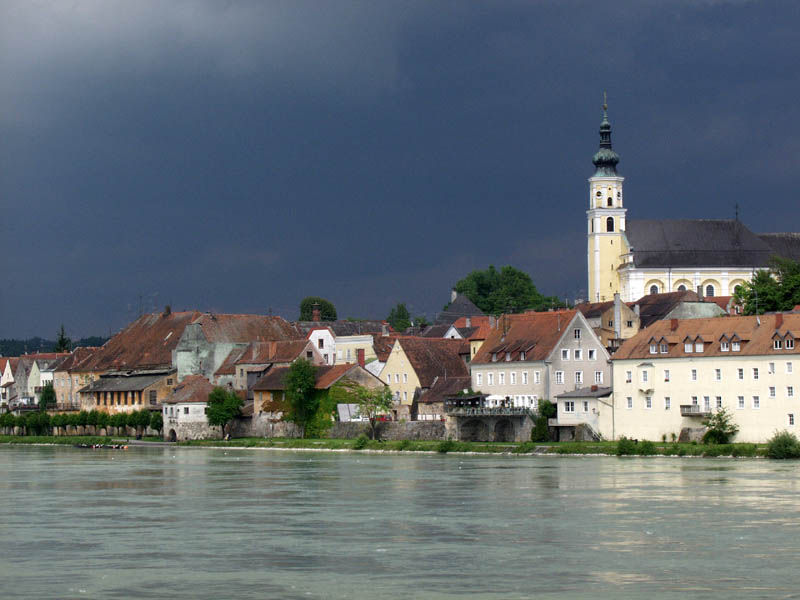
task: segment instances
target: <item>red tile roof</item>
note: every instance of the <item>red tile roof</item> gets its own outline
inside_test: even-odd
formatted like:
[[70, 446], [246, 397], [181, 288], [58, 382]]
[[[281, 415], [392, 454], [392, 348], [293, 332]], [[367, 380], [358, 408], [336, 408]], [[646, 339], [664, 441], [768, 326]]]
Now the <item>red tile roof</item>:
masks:
[[262, 365], [278, 363], [291, 363], [304, 353], [310, 342], [306, 338], [288, 341], [254, 342], [243, 348], [235, 348], [231, 351], [215, 373], [215, 375], [233, 375], [236, 371], [236, 365]]
[[173, 392], [165, 402], [171, 404], [182, 403], [207, 403], [209, 395], [215, 386], [201, 375], [190, 375], [185, 377], [179, 385], [174, 388]]
[[497, 361], [504, 360], [507, 353], [511, 354], [511, 360], [519, 360], [522, 352], [525, 352], [525, 361], [538, 361], [545, 360], [556, 346], [577, 314], [577, 309], [559, 311], [505, 315], [498, 318], [497, 328], [491, 331], [471, 363], [492, 363], [492, 354], [497, 354]]
[[70, 371], [78, 368], [81, 364], [89, 359], [95, 352], [99, 350], [99, 347], [77, 347], [58, 364], [55, 369], [57, 371]]
[[471, 377], [467, 377], [437, 378], [431, 387], [420, 396], [420, 401], [427, 404], [443, 402], [445, 397], [460, 394], [463, 390], [471, 388]]
[[[491, 320], [496, 317], [484, 316], [474, 316], [470, 318], [470, 326], [477, 329], [469, 335], [467, 339], [471, 341], [474, 340], [485, 340], [492, 330], [491, 324]], [[467, 317], [461, 317], [455, 321], [454, 326], [460, 329], [466, 327]]]
[[465, 344], [468, 352], [469, 343], [464, 340], [412, 337], [398, 337], [397, 341], [402, 348], [420, 382], [421, 388], [429, 388], [437, 377], [449, 377], [469, 376], [469, 370], [461, 355], [464, 351]]
[[[321, 390], [328, 389], [338, 381], [354, 370], [360, 370], [367, 374], [375, 379], [376, 383], [381, 383], [379, 379], [358, 365], [353, 363], [344, 363], [332, 366], [325, 365], [316, 367], [315, 376], [315, 389]], [[260, 391], [285, 390], [285, 378], [289, 371], [290, 367], [273, 367], [257, 382], [253, 388], [254, 391]]]
[[200, 325], [206, 338], [210, 342], [239, 343], [263, 341], [302, 339], [303, 337], [291, 324], [280, 317], [276, 316], [253, 315], [247, 314], [221, 314], [201, 313], [192, 322]]

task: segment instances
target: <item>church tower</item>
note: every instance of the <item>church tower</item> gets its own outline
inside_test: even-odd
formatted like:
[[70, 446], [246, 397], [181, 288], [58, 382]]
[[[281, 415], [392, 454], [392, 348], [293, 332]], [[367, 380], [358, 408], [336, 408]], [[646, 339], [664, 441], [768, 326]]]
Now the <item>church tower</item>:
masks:
[[593, 302], [600, 302], [612, 300], [615, 293], [620, 292], [620, 281], [617, 270], [627, 249], [623, 248], [626, 216], [626, 210], [623, 206], [623, 178], [617, 173], [616, 166], [619, 161], [619, 155], [612, 150], [611, 135], [611, 127], [607, 113], [607, 105], [604, 97], [603, 112], [603, 119], [600, 126], [600, 145], [592, 160], [595, 167], [595, 173], [589, 180], [589, 209], [587, 213], [588, 257], [588, 301]]

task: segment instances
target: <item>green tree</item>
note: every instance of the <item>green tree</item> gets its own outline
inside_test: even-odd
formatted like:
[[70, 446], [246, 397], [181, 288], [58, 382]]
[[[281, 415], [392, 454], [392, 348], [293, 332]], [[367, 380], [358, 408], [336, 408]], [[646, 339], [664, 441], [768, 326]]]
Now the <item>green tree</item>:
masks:
[[66, 336], [64, 325], [62, 323], [54, 348], [54, 352], [70, 352], [71, 350], [72, 343], [69, 337]]
[[10, 412], [7, 412], [0, 415], [0, 427], [9, 428], [13, 428], [16, 424], [16, 418], [14, 414]]
[[152, 412], [150, 420], [150, 428], [160, 433], [163, 428], [163, 417], [161, 412]]
[[213, 426], [220, 426], [222, 431], [222, 436], [225, 437], [225, 429], [228, 423], [235, 417], [240, 414], [240, 409], [243, 403], [242, 398], [234, 391], [218, 386], [213, 389], [208, 398], [207, 417], [209, 424]]
[[146, 432], [146, 428], [150, 425], [151, 419], [151, 412], [147, 409], [142, 409], [133, 413], [134, 426], [137, 428], [139, 434], [140, 432], [143, 436]]
[[286, 395], [290, 408], [289, 412], [285, 417], [286, 421], [294, 422], [299, 426], [304, 437], [306, 433], [306, 427], [315, 416], [319, 407], [319, 396], [315, 391], [316, 373], [316, 368], [309, 360], [301, 359], [292, 363], [286, 376], [285, 383]]
[[776, 432], [773, 436], [767, 443], [767, 449], [766, 453], [769, 458], [778, 459], [793, 459], [800, 458], [800, 443], [795, 435], [785, 430], [780, 432]]
[[38, 405], [40, 410], [45, 411], [56, 406], [57, 400], [55, 390], [52, 382], [47, 382], [41, 392]]
[[768, 312], [792, 310], [794, 306], [800, 304], [800, 262], [777, 257], [773, 257], [770, 262], [770, 270], [758, 270], [751, 281], [737, 287], [734, 297], [736, 302], [743, 305], [743, 312], [748, 315], [761, 314]]
[[337, 312], [332, 302], [320, 297], [310, 296], [303, 299], [300, 304], [300, 321], [312, 321], [314, 304], [319, 304], [322, 321], [333, 321], [337, 320]]
[[358, 404], [358, 412], [360, 416], [368, 419], [370, 427], [371, 439], [376, 439], [377, 427], [380, 417], [390, 412], [393, 406], [392, 393], [388, 387], [384, 386], [377, 388], [368, 388], [350, 380], [342, 380], [334, 385], [330, 391], [330, 397], [338, 404]]
[[708, 444], [727, 444], [739, 432], [739, 427], [733, 421], [733, 417], [724, 406], [703, 421], [703, 424], [707, 429], [702, 439], [703, 443]]
[[406, 303], [399, 303], [394, 307], [392, 308], [386, 320], [396, 332], [404, 332], [407, 328], [411, 326], [411, 316], [405, 304]]
[[531, 441], [538, 442], [543, 442], [550, 441], [550, 434], [548, 420], [556, 416], [557, 410], [556, 405], [546, 399], [539, 399], [538, 404], [538, 409], [534, 421], [534, 426], [531, 433]]
[[109, 414], [103, 411], [98, 411], [96, 423], [96, 427], [99, 429], [107, 428], [109, 426], [110, 416]]
[[498, 272], [493, 265], [486, 269], [473, 271], [457, 282], [454, 289], [464, 295], [486, 314], [499, 314], [505, 312], [521, 312], [528, 309], [543, 310], [565, 306], [557, 297], [545, 297], [539, 292], [528, 274], [511, 266], [504, 266]]

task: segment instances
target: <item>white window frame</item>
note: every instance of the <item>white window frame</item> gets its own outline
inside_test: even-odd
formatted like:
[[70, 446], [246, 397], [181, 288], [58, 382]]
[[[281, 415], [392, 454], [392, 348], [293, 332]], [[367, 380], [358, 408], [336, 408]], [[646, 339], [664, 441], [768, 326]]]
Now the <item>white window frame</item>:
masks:
[[481, 373], [476, 373], [476, 384], [479, 389], [482, 386], [483, 374]]
[[738, 396], [737, 399], [737, 409], [745, 409], [745, 397], [743, 396]]
[[570, 359], [570, 353], [569, 349], [562, 349], [561, 352], [561, 360], [564, 361], [569, 361]]
[[768, 391], [769, 389], [769, 397], [771, 398], [775, 398], [776, 396], [776, 387], [774, 386], [769, 386]]
[[534, 384], [538, 385], [539, 384], [541, 383], [541, 372], [539, 371], [534, 371]]
[[696, 342], [695, 345], [695, 352], [698, 353], [703, 353], [704, 351], [704, 343], [702, 342]]
[[741, 345], [739, 341], [735, 341], [731, 342], [731, 351], [733, 352], [737, 352], [741, 350]]
[[792, 386], [787, 386], [786, 391], [787, 398], [793, 398], [794, 396], [794, 387]]
[[575, 408], [574, 401], [564, 401], [564, 412], [567, 413], [573, 413], [575, 412]]
[[522, 374], [522, 385], [527, 385], [528, 383], [528, 371], [523, 371]]
[[494, 384], [494, 374], [490, 372], [491, 373], [487, 373], [487, 386], [493, 386]]
[[626, 383], [632, 383], [632, 371], [628, 370], [627, 372], [626, 370]]
[[498, 385], [502, 386], [505, 385], [505, 372], [500, 372], [498, 375]]
[[646, 396], [645, 399], [645, 409], [648, 410], [652, 409], [652, 397], [650, 396]]
[[594, 349], [588, 349], [587, 354], [587, 356], [588, 360], [592, 361], [596, 360], [596, 350]]
[[516, 385], [516, 372], [511, 371], [509, 375], [510, 381], [510, 385]]
[[721, 368], [716, 368], [715, 371], [715, 381], [722, 381], [722, 372]]
[[577, 328], [575, 329], [574, 330], [574, 339], [579, 340], [581, 339], [581, 329]]
[[690, 380], [693, 381], [697, 381], [698, 379], [697, 369], [691, 369], [690, 372]]
[[671, 408], [671, 398], [669, 397], [665, 397], [664, 400], [664, 407], [665, 411], [669, 411]]
[[685, 342], [684, 345], [684, 352], [687, 353], [693, 353], [694, 347], [692, 342]]
[[785, 365], [786, 369], [785, 370], [786, 374], [790, 374], [793, 373], [793, 363], [789, 361], [787, 361]]
[[670, 351], [669, 350], [668, 344], [664, 343], [663, 343], [661, 344], [660, 345], [660, 353], [662, 354], [666, 354]]
[[582, 349], [574, 349], [573, 354], [573, 360], [577, 361], [581, 361], [582, 359]]
[[658, 352], [658, 344], [654, 343], [651, 343], [649, 347], [649, 350], [650, 354], [657, 354]]
[[730, 343], [727, 341], [722, 341], [721, 343], [720, 350], [723, 352], [729, 352], [730, 350]]
[[555, 372], [555, 379], [556, 384], [563, 384], [564, 382], [564, 371], [558, 370], [556, 371]]
[[583, 372], [581, 371], [576, 371], [574, 374], [574, 380], [576, 385], [582, 385], [583, 383]]
[[759, 380], [759, 368], [757, 367], [753, 367], [752, 370], [752, 376], [754, 381]]
[[603, 372], [601, 371], [595, 371], [595, 384], [602, 384], [603, 382]]
[[670, 371], [669, 369], [665, 369], [664, 372], [664, 382], [670, 382]]
[[752, 407], [755, 411], [756, 410], [760, 409], [760, 397], [758, 396], [753, 396], [752, 399]]
[[788, 426], [793, 427], [795, 424], [794, 413], [788, 413], [787, 418], [787, 420]]
[[737, 379], [741, 381], [745, 380], [744, 379], [744, 368], [738, 368], [737, 371]]
[[626, 399], [626, 407], [629, 411], [630, 410], [633, 408], [633, 398], [629, 396]]

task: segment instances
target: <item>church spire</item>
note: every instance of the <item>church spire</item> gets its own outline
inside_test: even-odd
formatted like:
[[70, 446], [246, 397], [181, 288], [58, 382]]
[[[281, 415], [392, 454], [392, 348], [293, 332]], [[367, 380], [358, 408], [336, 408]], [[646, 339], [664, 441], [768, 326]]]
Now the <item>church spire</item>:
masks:
[[595, 176], [617, 176], [616, 166], [619, 161], [619, 155], [613, 151], [611, 140], [611, 125], [608, 119], [607, 109], [608, 109], [606, 93], [604, 91], [603, 118], [600, 127], [600, 142], [599, 149], [593, 157], [592, 161], [596, 168]]

